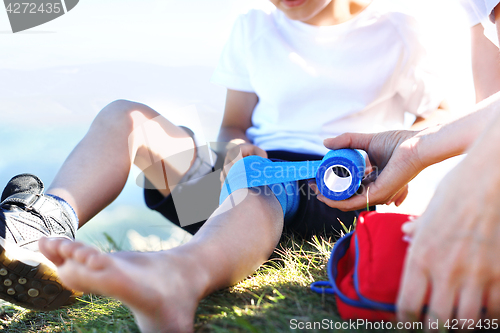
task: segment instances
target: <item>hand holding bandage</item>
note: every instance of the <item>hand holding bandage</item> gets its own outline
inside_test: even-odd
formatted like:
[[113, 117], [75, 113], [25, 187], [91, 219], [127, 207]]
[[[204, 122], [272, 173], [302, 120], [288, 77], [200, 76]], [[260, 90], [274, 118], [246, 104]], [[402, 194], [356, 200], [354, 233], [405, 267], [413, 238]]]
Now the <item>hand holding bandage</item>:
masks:
[[370, 174], [363, 182], [364, 188], [360, 195], [341, 202], [332, 200], [319, 194], [318, 199], [331, 207], [346, 211], [350, 211], [365, 208], [368, 200], [371, 205], [394, 203], [398, 206], [404, 201], [408, 192], [407, 183], [413, 179], [427, 165], [421, 161], [417, 148], [417, 144], [426, 135], [426, 131], [391, 131], [373, 134], [347, 133], [324, 141], [326, 147], [330, 149], [350, 148], [364, 150], [368, 155], [374, 170], [370, 170]]
[[364, 157], [358, 151], [350, 149], [342, 149], [328, 152], [321, 161], [285, 162], [274, 162], [258, 156], [249, 156], [235, 163], [228, 173], [223, 185], [220, 198], [220, 204], [233, 192], [239, 189], [269, 186], [280, 203], [286, 218], [293, 215], [298, 207], [299, 196], [297, 182], [298, 180], [315, 178], [319, 189], [324, 196], [332, 200], [344, 200], [355, 194], [361, 183], [366, 168]]

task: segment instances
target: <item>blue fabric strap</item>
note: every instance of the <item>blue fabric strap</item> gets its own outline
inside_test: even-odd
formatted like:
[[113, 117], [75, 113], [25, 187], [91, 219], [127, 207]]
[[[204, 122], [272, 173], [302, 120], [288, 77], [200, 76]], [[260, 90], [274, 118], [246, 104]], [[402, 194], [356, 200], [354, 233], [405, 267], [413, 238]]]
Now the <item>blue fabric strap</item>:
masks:
[[328, 152], [321, 161], [285, 162], [273, 162], [268, 159], [257, 156], [248, 156], [237, 162], [231, 168], [223, 185], [219, 201], [220, 205], [230, 194], [239, 189], [266, 186], [270, 188], [280, 203], [286, 219], [292, 216], [297, 211], [299, 203], [299, 191], [297, 181], [299, 180], [316, 178], [316, 182], [319, 190], [326, 197], [333, 200], [344, 200], [352, 196], [358, 189], [364, 176], [365, 162], [363, 155], [358, 151], [350, 149], [341, 149]]

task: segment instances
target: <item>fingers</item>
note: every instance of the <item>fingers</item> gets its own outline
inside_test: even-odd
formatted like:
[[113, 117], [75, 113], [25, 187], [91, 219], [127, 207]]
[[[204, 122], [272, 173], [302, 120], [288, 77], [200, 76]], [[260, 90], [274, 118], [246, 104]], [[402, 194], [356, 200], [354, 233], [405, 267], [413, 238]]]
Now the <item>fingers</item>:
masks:
[[403, 203], [407, 196], [409, 191], [408, 190], [408, 184], [406, 184], [393, 198], [392, 197], [388, 203], [387, 201], [387, 205], [389, 205], [392, 203], [394, 203], [396, 207], [398, 207]]
[[220, 180], [222, 184], [229, 171], [236, 162], [245, 157], [255, 155], [265, 158], [269, 157], [266, 151], [252, 144], [245, 143], [238, 146], [234, 147], [227, 152], [224, 163], [224, 166], [220, 175]]
[[[360, 189], [362, 189], [361, 193], [357, 193], [350, 198], [342, 201], [332, 201], [318, 193], [318, 199], [331, 207], [346, 211], [356, 210], [366, 208], [367, 204], [371, 205], [386, 204], [390, 202], [395, 202], [399, 207], [406, 198], [408, 194], [407, 182], [412, 179], [412, 175], [407, 176], [403, 173], [391, 172], [390, 167], [388, 170], [384, 170], [378, 177], [370, 175], [364, 179]], [[394, 193], [398, 193], [395, 197]]]
[[390, 190], [385, 187], [378, 186], [380, 181], [378, 180], [368, 185], [362, 185], [362, 192], [354, 194], [351, 198], [341, 201], [337, 201], [331, 200], [325, 197], [318, 191], [316, 193], [318, 194], [317, 199], [331, 207], [339, 209], [343, 211], [350, 211], [367, 208], [367, 205], [371, 206], [379, 204], [384, 204], [388, 201], [392, 194]]
[[438, 322], [440, 327], [445, 324], [447, 320], [453, 318], [454, 306], [457, 294], [456, 289], [449, 283], [445, 279], [444, 281], [434, 281], [431, 298], [429, 303], [428, 310], [425, 322]]
[[409, 187], [408, 184], [403, 187], [403, 189], [397, 194], [397, 198], [393, 200], [393, 201], [397, 208], [398, 207], [402, 204], [408, 195], [409, 191]]
[[[337, 201], [331, 200], [322, 195], [318, 188], [315, 180], [312, 179], [307, 182], [309, 186], [317, 196], [317, 199], [322, 202], [331, 207], [336, 208], [342, 211], [351, 211], [366, 208], [368, 203], [371, 205], [372, 203], [367, 201], [367, 192], [365, 191], [359, 194], [356, 194], [350, 198], [342, 201]], [[370, 196], [371, 198], [371, 191]]]
[[342, 211], [351, 211], [365, 208], [369, 205], [373, 204], [367, 200], [366, 196], [362, 196], [367, 194], [363, 193], [359, 195], [355, 195], [348, 199], [341, 201], [336, 201], [328, 199], [324, 196], [318, 191], [317, 195], [317, 199], [320, 201], [333, 208], [336, 208]]
[[368, 151], [369, 146], [371, 141], [373, 137], [373, 134], [346, 133], [333, 138], [328, 138], [324, 140], [324, 144], [326, 148], [333, 149], [349, 148], [356, 149], [360, 149]]
[[469, 322], [474, 324], [473, 327], [477, 322], [481, 315], [481, 311], [483, 303], [483, 299], [484, 291], [480, 285], [473, 283], [465, 283], [462, 290], [461, 290], [459, 303], [458, 306], [457, 319], [467, 320], [466, 327]]
[[496, 283], [495, 283], [490, 286], [487, 294], [488, 296], [486, 303], [487, 313], [486, 312], [486, 317], [492, 319], [500, 319], [500, 284], [498, 280]]
[[376, 175], [377, 174], [377, 170], [372, 164], [368, 156], [365, 159], [365, 165], [366, 165], [364, 177], [366, 178], [371, 176], [369, 175], [372, 174], [372, 173]]
[[310, 179], [309, 181], [308, 179], [308, 185], [313, 191], [316, 195], [320, 194], [320, 193], [315, 180], [314, 179]]
[[403, 224], [402, 227], [402, 231], [408, 236], [412, 237], [414, 236], [419, 224], [418, 220], [416, 221], [411, 221]]
[[268, 155], [266, 151], [256, 146], [252, 146], [254, 147], [254, 150], [252, 154], [250, 154], [245, 156], [256, 155], [264, 158], [268, 158]]
[[413, 252], [409, 251], [406, 259], [399, 293], [397, 303], [397, 312], [398, 320], [405, 322], [414, 322], [420, 320], [425, 299], [429, 285], [428, 277], [420, 267], [416, 263], [411, 254]]

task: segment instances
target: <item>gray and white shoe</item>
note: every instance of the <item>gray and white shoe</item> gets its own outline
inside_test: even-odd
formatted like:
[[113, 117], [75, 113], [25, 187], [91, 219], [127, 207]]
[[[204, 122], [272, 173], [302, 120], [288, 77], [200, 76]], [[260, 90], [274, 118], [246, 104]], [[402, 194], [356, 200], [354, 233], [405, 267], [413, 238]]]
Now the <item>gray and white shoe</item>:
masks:
[[53, 237], [63, 237], [74, 241], [76, 229], [68, 212], [56, 198], [42, 194], [44, 187], [42, 181], [36, 176], [29, 174], [21, 174], [11, 179], [3, 191], [0, 206], [0, 298], [11, 303], [30, 309], [45, 311], [57, 309], [64, 305], [71, 304], [75, 297], [82, 294], [66, 288], [58, 278], [55, 265], [38, 251], [38, 241], [42, 236]]

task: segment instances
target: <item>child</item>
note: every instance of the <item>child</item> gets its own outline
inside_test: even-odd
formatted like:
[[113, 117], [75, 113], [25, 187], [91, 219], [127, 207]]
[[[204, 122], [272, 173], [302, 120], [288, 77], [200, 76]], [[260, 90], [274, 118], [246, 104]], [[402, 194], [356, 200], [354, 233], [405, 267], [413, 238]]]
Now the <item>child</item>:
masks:
[[[0, 219], [5, 221], [5, 232], [0, 241], [3, 251], [0, 262], [0, 274], [7, 288], [0, 292], [2, 298], [27, 307], [45, 310], [64, 305], [70, 294], [61, 284], [73, 289], [116, 297], [129, 306], [143, 332], [175, 331], [192, 332], [195, 311], [200, 300], [215, 290], [232, 285], [250, 274], [269, 258], [285, 228], [303, 234], [336, 228], [338, 218], [350, 224], [357, 213], [342, 213], [308, 197], [306, 182], [300, 182], [300, 204], [294, 212], [284, 211], [273, 192], [254, 189], [236, 191], [202, 224], [217, 205], [220, 182], [209, 176], [224, 163], [224, 155], [195, 144], [195, 137], [188, 129], [177, 127], [145, 105], [126, 101], [116, 101], [105, 107], [94, 120], [89, 131], [67, 159], [44, 196], [42, 182], [35, 176], [24, 174], [13, 178], [3, 192]], [[243, 156], [255, 155], [286, 160], [320, 159], [326, 151], [322, 144], [322, 139], [348, 131], [361, 132], [402, 127], [404, 111], [421, 115], [436, 108], [440, 101], [429, 91], [425, 72], [421, 65], [422, 51], [410, 16], [391, 8], [391, 1], [377, 0], [369, 3], [347, 0], [272, 0], [278, 9], [270, 12], [252, 11], [238, 19], [213, 80], [229, 87], [219, 140], [237, 145]], [[152, 253], [128, 253], [100, 254], [96, 249], [73, 241], [75, 231], [115, 199], [125, 184], [132, 162], [144, 171], [148, 184], [145, 194], [147, 204], [195, 234], [189, 242], [171, 250]], [[184, 219], [177, 214], [176, 194], [199, 215]], [[40, 251], [57, 266], [58, 280], [50, 276], [50, 264], [37, 252], [38, 246]], [[198, 205], [205, 202], [211, 202], [205, 208]], [[394, 201], [404, 200], [403, 194]]]

